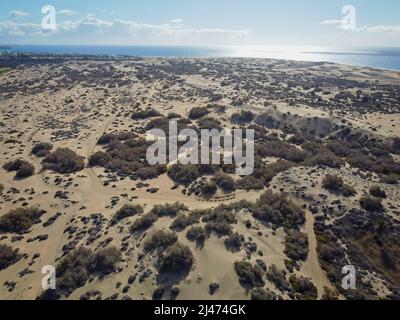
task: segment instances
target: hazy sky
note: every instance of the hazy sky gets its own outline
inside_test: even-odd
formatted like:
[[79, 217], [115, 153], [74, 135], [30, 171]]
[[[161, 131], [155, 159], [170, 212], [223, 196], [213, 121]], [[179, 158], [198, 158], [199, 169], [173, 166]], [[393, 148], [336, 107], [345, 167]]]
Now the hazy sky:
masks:
[[[400, 46], [400, 0], [281, 0], [277, 1], [261, 0], [45, 0], [0, 0], [0, 44], [58, 44], [163, 45], [310, 45], [333, 46]], [[56, 30], [43, 30], [41, 23], [43, 16], [41, 10], [44, 5], [53, 5], [56, 10]], [[341, 8], [347, 4], [356, 7], [356, 26], [350, 30], [342, 27], [341, 21], [344, 15]]]

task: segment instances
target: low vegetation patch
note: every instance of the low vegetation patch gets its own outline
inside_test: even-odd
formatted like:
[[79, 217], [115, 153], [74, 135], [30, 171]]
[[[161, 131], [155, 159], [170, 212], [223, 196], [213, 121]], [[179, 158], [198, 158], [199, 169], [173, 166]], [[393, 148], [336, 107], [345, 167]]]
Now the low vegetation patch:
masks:
[[360, 198], [360, 204], [363, 209], [369, 212], [383, 212], [384, 210], [384, 208], [382, 204], [382, 199], [380, 198], [376, 198], [368, 196], [367, 196]]
[[113, 218], [113, 219], [114, 222], [118, 222], [129, 217], [131, 217], [142, 214], [143, 212], [143, 208], [141, 205], [137, 205], [127, 204], [120, 209], [116, 212]]
[[272, 191], [268, 190], [258, 199], [255, 206], [252, 206], [253, 216], [257, 219], [265, 223], [270, 223], [276, 227], [283, 227], [289, 230], [294, 229], [298, 230], [305, 222], [305, 212], [296, 204], [288, 199], [286, 195], [282, 193], [273, 193]]
[[29, 162], [22, 159], [18, 159], [6, 163], [3, 167], [6, 171], [11, 172], [13, 171], [16, 172], [15, 177], [21, 179], [29, 177], [33, 175], [35, 170], [35, 167], [30, 163]]
[[284, 253], [291, 259], [296, 262], [299, 261], [305, 261], [307, 258], [309, 250], [309, 243], [307, 235], [296, 230], [288, 230], [285, 240], [285, 249]]
[[18, 249], [14, 249], [8, 245], [0, 244], [0, 271], [6, 269], [20, 260], [22, 256], [19, 254], [19, 250]]
[[33, 225], [40, 222], [40, 217], [45, 213], [37, 208], [30, 207], [32, 208], [18, 208], [10, 211], [6, 214], [0, 217], [0, 232], [9, 233], [16, 233], [21, 234], [25, 233], [30, 230]]
[[243, 286], [252, 288], [255, 287], [262, 287], [266, 284], [263, 278], [264, 274], [262, 270], [257, 264], [253, 266], [250, 262], [245, 261], [241, 261], [239, 262], [235, 262], [234, 267], [235, 270], [239, 278], [239, 281]]
[[178, 238], [178, 237], [175, 233], [167, 232], [161, 230], [153, 234], [149, 240], [145, 242], [144, 246], [144, 250], [148, 252], [153, 251], [157, 249], [163, 249], [163, 250], [177, 242]]
[[188, 247], [183, 245], [179, 243], [175, 243], [174, 245], [170, 246], [162, 256], [160, 261], [159, 268], [160, 272], [165, 273], [188, 273], [192, 267], [194, 262], [194, 258], [192, 253]]
[[53, 148], [53, 145], [49, 143], [46, 143], [42, 142], [34, 145], [31, 152], [32, 154], [38, 157], [45, 157], [50, 153]]
[[74, 173], [83, 170], [85, 165], [83, 157], [79, 156], [73, 151], [67, 148], [60, 148], [43, 158], [42, 165], [44, 170], [50, 170], [62, 174]]
[[336, 175], [332, 175], [328, 174], [329, 175], [326, 175], [322, 183], [323, 188], [333, 193], [340, 194], [346, 197], [351, 197], [357, 194], [356, 190], [351, 186], [344, 183], [344, 180], [340, 177]]

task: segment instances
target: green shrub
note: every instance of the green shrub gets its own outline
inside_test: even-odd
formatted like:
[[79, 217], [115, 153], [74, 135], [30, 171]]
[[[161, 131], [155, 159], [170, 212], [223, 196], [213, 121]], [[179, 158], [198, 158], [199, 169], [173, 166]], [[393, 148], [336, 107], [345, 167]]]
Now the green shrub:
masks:
[[40, 222], [40, 218], [44, 212], [38, 209], [34, 208], [18, 208], [8, 212], [8, 213], [0, 217], [0, 232], [12, 233], [16, 233], [21, 234], [26, 232], [35, 224]]
[[189, 248], [179, 243], [177, 243], [169, 247], [163, 255], [160, 262], [159, 267], [161, 272], [182, 273], [189, 272], [194, 262], [194, 258], [192, 253]]
[[19, 254], [19, 250], [18, 249], [14, 249], [7, 245], [1, 244], [0, 245], [0, 271], [7, 268], [20, 260], [22, 256]]
[[151, 251], [158, 249], [165, 249], [170, 246], [177, 242], [178, 238], [178, 236], [174, 233], [162, 231], [157, 231], [157, 232], [153, 234], [149, 240], [144, 244], [144, 250], [148, 252]]
[[61, 174], [65, 174], [77, 172], [83, 170], [85, 165], [83, 157], [79, 156], [73, 151], [67, 148], [59, 148], [44, 158], [42, 162], [43, 169], [47, 170], [51, 170]]

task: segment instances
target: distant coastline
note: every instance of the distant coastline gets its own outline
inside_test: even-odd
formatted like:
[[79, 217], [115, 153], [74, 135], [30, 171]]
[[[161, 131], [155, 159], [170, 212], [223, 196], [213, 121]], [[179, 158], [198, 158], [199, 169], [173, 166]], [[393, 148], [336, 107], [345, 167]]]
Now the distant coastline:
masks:
[[204, 58], [211, 57], [215, 58], [219, 57], [224, 58], [234, 57], [249, 58], [265, 58], [300, 61], [321, 62], [327, 62], [383, 69], [400, 71], [400, 48], [386, 48], [382, 47], [360, 48], [338, 48], [298, 46], [263, 46], [233, 47], [235, 46], [215, 47], [175, 46], [83, 46], [61, 45], [11, 45], [9, 46], [0, 46], [0, 50], [4, 52], [13, 53], [50, 54], [59, 55], [79, 55], [102, 56], [155, 57], [186, 57]]

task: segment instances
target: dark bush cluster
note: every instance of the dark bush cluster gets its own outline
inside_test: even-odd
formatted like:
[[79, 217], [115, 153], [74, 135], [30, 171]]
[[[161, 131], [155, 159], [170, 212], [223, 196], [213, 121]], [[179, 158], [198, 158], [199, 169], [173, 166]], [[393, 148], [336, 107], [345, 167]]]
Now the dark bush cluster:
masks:
[[371, 196], [378, 198], [385, 199], [387, 198], [387, 195], [385, 191], [378, 186], [372, 186], [369, 191]]
[[20, 260], [22, 256], [19, 254], [19, 250], [18, 249], [14, 249], [7, 245], [1, 244], [0, 245], [0, 271], [7, 268]]
[[260, 288], [255, 288], [250, 291], [251, 300], [256, 301], [272, 301], [277, 300], [277, 295], [273, 292], [268, 289]]
[[196, 224], [200, 222], [200, 218], [203, 213], [200, 211], [193, 211], [188, 215], [179, 215], [172, 223], [170, 227], [171, 230], [179, 231], [183, 231], [185, 229], [189, 226]]
[[137, 219], [131, 227], [130, 229], [131, 233], [134, 233], [140, 231], [144, 231], [148, 229], [158, 220], [158, 216], [156, 214], [149, 212], [151, 213], [146, 214], [143, 216]]
[[178, 237], [175, 233], [167, 232], [161, 230], [153, 234], [149, 240], [145, 242], [144, 246], [144, 250], [148, 252], [153, 251], [159, 249], [163, 249], [163, 250], [177, 242], [178, 238]]
[[267, 279], [273, 283], [280, 291], [285, 292], [291, 291], [291, 287], [289, 282], [287, 281], [285, 272], [283, 271], [278, 270], [278, 269], [275, 265], [271, 265], [268, 269], [268, 270], [266, 274]]
[[47, 170], [51, 170], [61, 174], [65, 174], [77, 172], [83, 170], [85, 165], [83, 157], [79, 156], [73, 151], [67, 148], [59, 148], [44, 158], [42, 162], [43, 169]]
[[212, 180], [215, 184], [225, 192], [229, 193], [235, 191], [237, 188], [237, 184], [233, 178], [226, 174], [220, 173], [216, 173], [218, 174], [215, 174]]
[[222, 131], [221, 122], [218, 120], [214, 118], [210, 117], [202, 117], [204, 118], [200, 118], [197, 122], [199, 129], [211, 130], [215, 129], [219, 131]]
[[210, 112], [208, 108], [201, 107], [197, 107], [192, 109], [191, 109], [189, 113], [189, 118], [192, 120], [196, 120], [201, 118], [209, 114]]
[[196, 180], [200, 175], [198, 168], [196, 165], [192, 165], [190, 164], [186, 165], [180, 164], [176, 164], [171, 167], [168, 171], [168, 175], [175, 183], [183, 185], [188, 185]]
[[288, 230], [285, 240], [285, 249], [284, 253], [291, 259], [296, 262], [299, 261], [305, 261], [307, 258], [309, 250], [309, 243], [307, 234], [302, 233], [296, 230]]
[[159, 117], [160, 115], [161, 114], [157, 111], [153, 109], [148, 109], [144, 110], [141, 110], [133, 113], [131, 117], [134, 120], [143, 120], [151, 118]]
[[128, 139], [122, 142], [118, 139], [112, 139], [108, 142], [106, 152], [100, 151], [92, 155], [89, 159], [89, 166], [100, 166], [116, 173], [121, 176], [129, 176], [132, 178], [139, 178], [143, 180], [152, 179], [164, 174], [167, 170], [165, 165], [159, 165], [151, 166], [147, 163], [146, 156], [148, 147], [152, 144], [143, 139]]
[[239, 252], [241, 249], [242, 245], [245, 240], [244, 236], [237, 233], [234, 233], [227, 237], [224, 242], [226, 249], [232, 252]]
[[27, 161], [21, 159], [17, 159], [6, 163], [3, 167], [6, 171], [10, 172], [15, 171], [16, 173], [15, 177], [20, 179], [29, 177], [33, 175], [35, 170], [35, 168], [32, 164]]
[[175, 243], [174, 245], [170, 246], [162, 256], [159, 264], [159, 268], [160, 272], [165, 273], [186, 273], [190, 271], [194, 262], [194, 258], [192, 253], [189, 248], [179, 243]]
[[142, 214], [143, 212], [143, 207], [140, 205], [136, 205], [126, 204], [120, 209], [116, 212], [113, 218], [114, 223], [115, 222], [118, 222], [129, 217], [131, 217]]
[[202, 221], [206, 223], [206, 230], [210, 233], [215, 233], [219, 236], [227, 236], [232, 233], [232, 229], [231, 225], [237, 223], [237, 221], [232, 209], [225, 206], [221, 206], [216, 208], [211, 212], [203, 216]]
[[123, 132], [119, 132], [121, 133], [106, 133], [101, 136], [98, 141], [98, 144], [103, 145], [109, 144], [112, 142], [124, 141], [133, 139], [137, 138], [137, 134], [136, 134], [132, 132], [127, 133]]
[[287, 229], [297, 229], [305, 223], [305, 213], [298, 205], [289, 200], [285, 194], [276, 194], [269, 190], [260, 197], [255, 205], [251, 209], [255, 218], [265, 223], [270, 223], [277, 227], [283, 227]]
[[341, 194], [342, 195], [346, 197], [351, 197], [357, 194], [356, 190], [351, 186], [344, 183], [344, 180], [340, 177], [336, 175], [333, 175], [327, 174], [323, 180], [322, 184], [323, 188], [333, 193]]
[[360, 199], [360, 204], [363, 209], [369, 212], [382, 212], [385, 210], [383, 205], [382, 204], [382, 199], [380, 198], [376, 198], [368, 196], [365, 196]]
[[0, 217], [0, 232], [12, 233], [16, 233], [20, 234], [25, 233], [35, 224], [40, 223], [40, 217], [45, 213], [39, 209], [33, 208], [18, 208], [8, 212], [8, 213]]
[[293, 275], [289, 278], [289, 281], [292, 287], [296, 293], [296, 299], [299, 300], [316, 300], [318, 297], [318, 293], [317, 289], [313, 283], [312, 284], [311, 280], [303, 277], [297, 277]]
[[255, 287], [262, 287], [266, 284], [263, 278], [264, 276], [263, 270], [257, 264], [253, 266], [250, 262], [245, 261], [241, 261], [239, 262], [235, 262], [234, 267], [235, 270], [239, 278], [239, 281], [243, 286], [252, 288]]
[[200, 244], [204, 243], [208, 235], [207, 231], [204, 228], [200, 227], [193, 227], [189, 229], [186, 235], [187, 239], [193, 242]]
[[32, 149], [32, 154], [38, 157], [44, 157], [48, 155], [51, 151], [53, 149], [53, 145], [49, 143], [45, 143], [41, 142], [34, 145], [34, 146]]
[[213, 197], [216, 193], [218, 189], [216, 184], [213, 182], [208, 182], [200, 186], [200, 190], [201, 196], [205, 198], [209, 198]]
[[231, 122], [235, 124], [242, 125], [244, 125], [250, 123], [254, 120], [255, 116], [251, 111], [242, 111], [239, 113], [234, 113], [231, 118]]
[[179, 213], [188, 211], [188, 208], [184, 205], [181, 203], [177, 202], [173, 204], [157, 205], [152, 208], [151, 213], [156, 215], [159, 217], [176, 217]]
[[83, 287], [92, 275], [99, 275], [101, 276], [109, 274], [115, 271], [117, 263], [121, 261], [121, 253], [114, 247], [104, 249], [95, 253], [89, 249], [82, 247], [71, 252], [61, 260], [56, 269], [57, 281], [57, 289], [61, 295], [69, 296], [74, 291], [78, 288]]
[[239, 180], [238, 183], [238, 188], [248, 191], [253, 190], [262, 190], [266, 187], [265, 186], [262, 180], [254, 177], [255, 176], [245, 176]]

